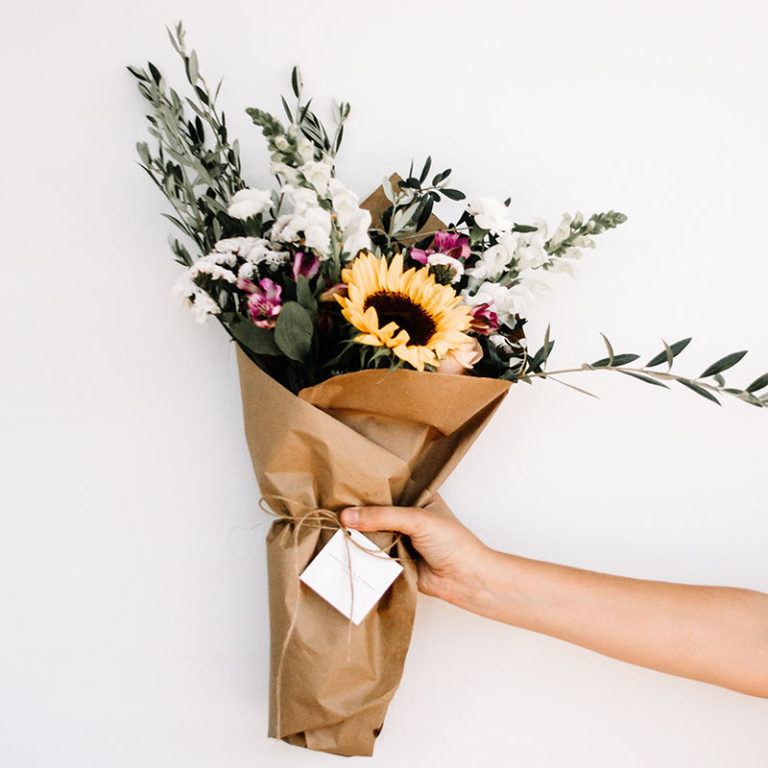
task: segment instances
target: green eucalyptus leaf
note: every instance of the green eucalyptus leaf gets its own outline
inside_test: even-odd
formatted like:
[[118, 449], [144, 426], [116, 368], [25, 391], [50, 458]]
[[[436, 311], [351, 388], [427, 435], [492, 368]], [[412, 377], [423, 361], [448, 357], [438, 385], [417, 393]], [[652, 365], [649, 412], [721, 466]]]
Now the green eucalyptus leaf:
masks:
[[419, 178], [420, 184], [423, 184], [426, 179], [428, 174], [431, 167], [431, 156], [428, 156]]
[[311, 347], [314, 331], [314, 327], [308, 311], [298, 303], [290, 301], [284, 304], [279, 314], [275, 328], [274, 337], [275, 342], [282, 352], [289, 358], [302, 363], [306, 359]]
[[670, 352], [672, 359], [678, 355], [687, 347], [691, 340], [690, 337], [668, 345], [665, 342], [665, 350], [658, 354], [647, 363], [646, 367], [654, 367], [666, 361], [671, 366], [671, 362], [669, 356]]
[[623, 354], [615, 355], [610, 358], [604, 358], [591, 364], [594, 367], [621, 366], [632, 362], [638, 359], [639, 355], [628, 353], [630, 354]]
[[747, 353], [747, 350], [728, 354], [711, 365], [701, 374], [699, 378], [704, 378], [718, 374], [736, 365]]
[[713, 394], [703, 387], [689, 380], [680, 378], [678, 379], [679, 383], [695, 392], [701, 396], [719, 405], [720, 405], [720, 402]]
[[465, 199], [465, 194], [459, 190], [447, 188], [443, 188], [439, 191], [446, 197], [451, 200], [457, 201]]
[[746, 392], [753, 393], [762, 389], [768, 385], [768, 373], [765, 373], [754, 381], [748, 386], [746, 388]]
[[630, 376], [639, 380], [653, 385], [658, 386], [669, 389], [669, 386], [662, 382], [650, 376], [634, 372], [618, 369], [620, 373], [625, 375]]

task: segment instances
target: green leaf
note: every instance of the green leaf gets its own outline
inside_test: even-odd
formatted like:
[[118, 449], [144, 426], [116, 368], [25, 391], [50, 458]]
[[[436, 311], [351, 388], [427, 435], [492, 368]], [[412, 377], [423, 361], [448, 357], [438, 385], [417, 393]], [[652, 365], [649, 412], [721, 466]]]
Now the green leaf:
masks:
[[640, 355], [633, 354], [625, 354], [615, 355], [611, 358], [604, 358], [596, 362], [591, 364], [594, 367], [619, 366], [628, 364], [638, 359]]
[[193, 50], [186, 61], [186, 66], [189, 82], [194, 86], [199, 78], [199, 71], [197, 53]]
[[313, 295], [308, 279], [304, 276], [299, 276], [297, 283], [297, 302], [308, 311], [313, 316], [317, 311], [317, 302]]
[[456, 201], [465, 199], [465, 194], [459, 190], [447, 188], [443, 188], [439, 191], [446, 197], [451, 200], [455, 200]]
[[296, 98], [300, 98], [300, 89], [301, 81], [298, 66], [294, 66], [292, 70], [291, 82], [292, 84], [292, 89]]
[[314, 331], [314, 327], [308, 312], [297, 302], [288, 302], [283, 305], [275, 326], [274, 339], [277, 345], [284, 354], [291, 359], [302, 363], [306, 358], [311, 347]]
[[662, 382], [650, 376], [649, 376], [631, 371], [621, 370], [623, 369], [618, 369], [619, 372], [625, 375], [630, 376], [644, 382], [654, 385], [669, 389], [669, 386]]
[[719, 405], [720, 403], [718, 399], [710, 392], [706, 389], [695, 383], [686, 379], [676, 379], [680, 383], [703, 397]]
[[229, 330], [237, 341], [245, 348], [253, 353], [257, 354], [277, 356], [281, 354], [281, 350], [276, 345], [273, 331], [269, 329], [259, 327], [249, 320], [238, 317], [235, 321], [234, 318], [228, 325]]
[[282, 105], [289, 121], [289, 122], [293, 122], [294, 117], [286, 100], [282, 95], [281, 97]]
[[673, 358], [680, 354], [688, 345], [692, 339], [690, 337], [676, 342], [671, 345], [667, 345], [665, 341], [665, 350], [661, 352], [653, 358], [647, 363], [646, 367], [654, 367], [666, 361], [671, 366], [671, 360], [669, 354]]
[[764, 387], [768, 386], [768, 373], [765, 373], [750, 384], [746, 389], [747, 392], [752, 393], [764, 388]]
[[156, 68], [154, 64], [148, 61], [148, 66], [150, 73], [156, 84], [159, 84], [162, 78], [160, 71]]
[[709, 376], [713, 376], [736, 365], [747, 353], [747, 350], [728, 354], [711, 365], [701, 374], [699, 378], [704, 378]]
[[451, 173], [451, 169], [449, 168], [435, 175], [432, 180], [432, 186], [438, 186], [441, 182], [445, 180], [449, 177]]
[[419, 178], [421, 184], [423, 184], [426, 179], [428, 174], [431, 167], [431, 156], [428, 156], [425, 162], [425, 164]]

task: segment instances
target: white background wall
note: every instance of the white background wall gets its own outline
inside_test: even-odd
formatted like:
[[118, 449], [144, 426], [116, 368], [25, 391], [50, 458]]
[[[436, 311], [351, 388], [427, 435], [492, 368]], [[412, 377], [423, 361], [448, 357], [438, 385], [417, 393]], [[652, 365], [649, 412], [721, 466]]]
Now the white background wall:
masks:
[[[541, 214], [554, 224], [563, 210], [623, 210], [629, 223], [602, 238], [575, 281], [563, 277], [532, 312], [529, 335], [538, 340], [550, 321], [557, 344], [552, 363], [564, 366], [602, 357], [601, 330], [622, 350], [654, 354], [664, 339], [695, 338], [679, 369], [694, 375], [723, 353], [751, 349], [733, 380], [744, 385], [768, 368], [765, 304], [768, 147], [768, 10], [759, 0], [505, 3], [497, 2], [209, 2], [57, 3], [49, 1], [9, 6], [0, 33], [3, 81], [0, 132], [2, 447], [0, 559], [0, 763], [10, 768], [159, 766], [166, 768], [336, 765], [339, 758], [298, 750], [266, 739], [268, 632], [262, 514], [243, 436], [234, 351], [214, 324], [201, 328], [169, 299], [177, 271], [167, 247], [163, 202], [134, 162], [134, 142], [145, 135], [142, 103], [123, 65], [151, 59], [182, 82], [162, 25], [183, 17], [209, 80], [226, 75], [221, 101], [242, 141], [249, 182], [267, 184], [266, 153], [242, 110], [254, 104], [277, 111], [295, 61], [319, 105], [339, 96], [354, 104], [338, 172], [364, 196], [387, 174], [431, 153], [437, 166], [454, 168], [456, 184], [470, 193], [512, 197], [519, 221]], [[736, 585], [768, 591], [768, 520], [764, 472], [768, 414], [735, 401], [720, 409], [680, 388], [668, 393], [618, 376], [591, 373], [576, 381], [602, 396], [594, 401], [551, 383], [515, 387], [502, 410], [445, 487], [444, 495], [460, 517], [490, 544], [518, 554], [639, 577]], [[766, 766], [768, 702], [633, 667], [422, 598], [403, 682], [391, 708], [373, 761], [381, 766], [510, 764], [521, 766]]]

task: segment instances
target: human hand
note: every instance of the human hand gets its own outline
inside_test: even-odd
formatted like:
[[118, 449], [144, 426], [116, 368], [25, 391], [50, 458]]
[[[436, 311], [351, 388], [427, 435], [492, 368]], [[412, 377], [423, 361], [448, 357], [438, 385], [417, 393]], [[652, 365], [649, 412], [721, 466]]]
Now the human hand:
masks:
[[422, 559], [417, 561], [418, 573], [418, 588], [425, 594], [437, 597], [463, 607], [467, 607], [473, 596], [482, 587], [484, 566], [492, 551], [459, 522], [439, 496], [435, 496], [425, 508], [407, 507], [369, 507], [349, 508], [341, 511], [341, 520], [344, 525], [362, 532], [395, 531], [408, 535]]

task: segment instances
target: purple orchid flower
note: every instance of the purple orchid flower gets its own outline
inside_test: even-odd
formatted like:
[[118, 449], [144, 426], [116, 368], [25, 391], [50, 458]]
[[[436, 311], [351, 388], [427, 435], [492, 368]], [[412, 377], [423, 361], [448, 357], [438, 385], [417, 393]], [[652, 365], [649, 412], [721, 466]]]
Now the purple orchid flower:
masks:
[[303, 276], [309, 279], [313, 277], [318, 273], [320, 264], [319, 258], [315, 255], [302, 252], [295, 252], [293, 260], [292, 271], [294, 281], [298, 281], [299, 276]]
[[281, 294], [282, 288], [269, 278], [264, 278], [259, 281], [258, 285], [246, 279], [238, 280], [237, 286], [249, 294], [247, 301], [249, 314], [256, 326], [263, 328], [274, 328], [277, 318], [282, 308]]
[[498, 316], [491, 303], [482, 303], [474, 306], [470, 310], [470, 314], [472, 318], [470, 326], [471, 330], [480, 335], [489, 335], [496, 332], [499, 326]]
[[439, 253], [460, 260], [466, 259], [470, 254], [470, 250], [468, 238], [457, 233], [452, 233], [444, 231], [440, 231], [435, 234], [432, 245], [429, 249], [425, 250], [416, 248], [411, 248], [410, 255], [413, 260], [424, 265], [428, 265], [430, 255]]

